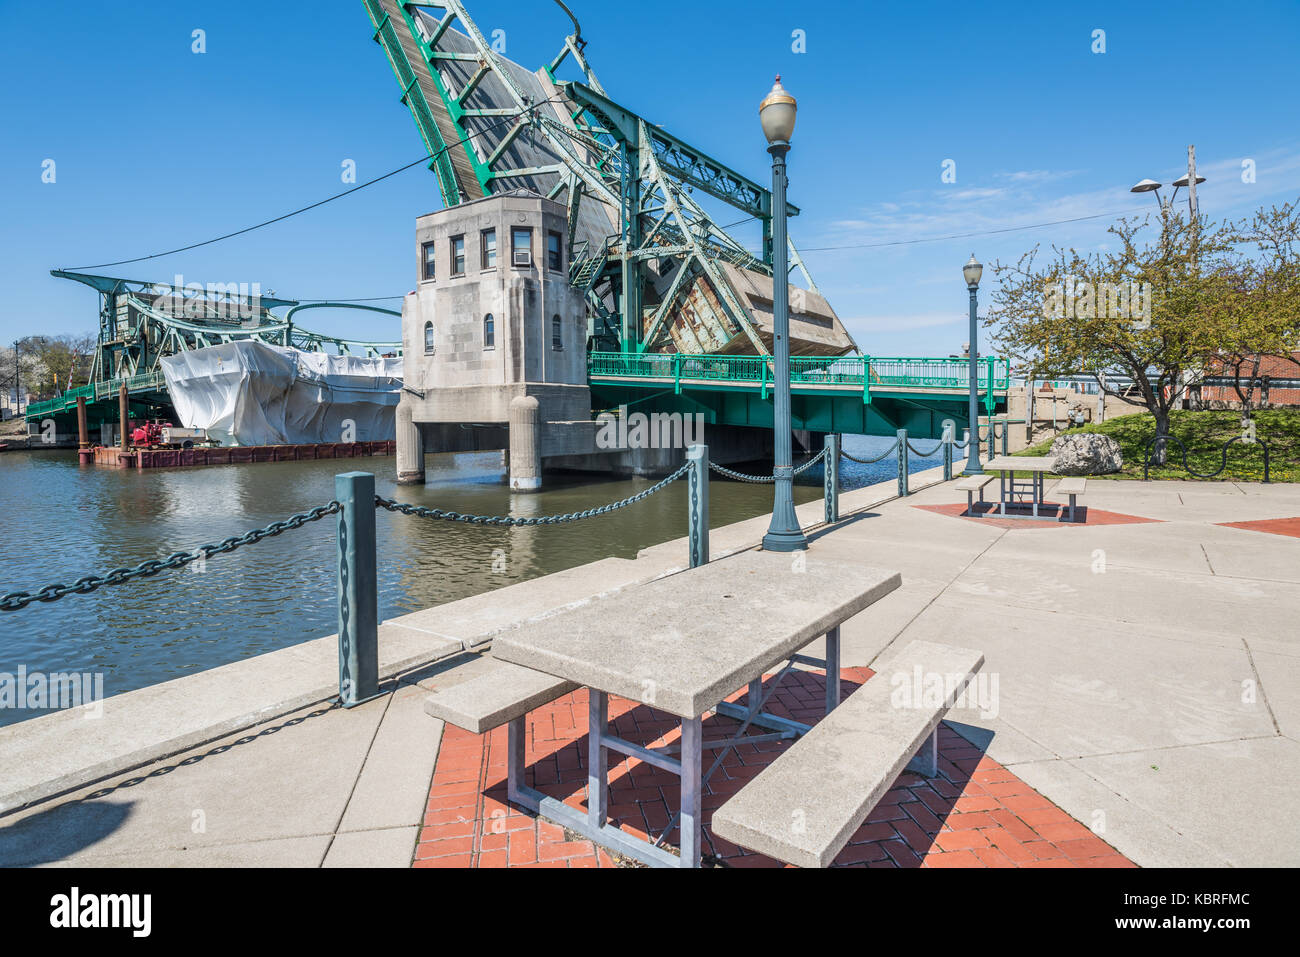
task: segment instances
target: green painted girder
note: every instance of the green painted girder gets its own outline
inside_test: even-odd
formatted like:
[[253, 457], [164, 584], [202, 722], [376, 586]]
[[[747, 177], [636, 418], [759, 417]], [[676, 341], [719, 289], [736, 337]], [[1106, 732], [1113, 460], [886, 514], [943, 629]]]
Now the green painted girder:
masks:
[[[965, 397], [920, 397], [885, 395], [865, 406], [857, 397], [793, 392], [791, 399], [792, 429], [820, 432], [890, 436], [903, 427], [915, 438], [937, 439], [942, 436], [945, 422], [951, 420], [958, 431], [968, 427]], [[750, 390], [696, 389], [688, 388], [678, 392], [666, 390], [647, 395], [644, 389], [601, 382], [592, 382], [593, 411], [597, 412], [625, 407], [631, 412], [703, 414], [706, 426], [773, 428], [774, 419], [772, 399]], [[996, 407], [1005, 407], [1002, 400]]]
[[[448, 147], [419, 82], [419, 78], [402, 45], [398, 31], [399, 27], [378, 0], [362, 0], [374, 28], [373, 39], [382, 46], [402, 90], [401, 98], [410, 111], [431, 158], [429, 165], [436, 173], [441, 191], [448, 206], [455, 205], [469, 198], [462, 190], [447, 152]], [[410, 29], [403, 7], [401, 29]]]
[[[557, 84], [568, 98], [581, 105], [600, 122], [601, 126], [622, 142], [639, 145], [638, 126], [645, 121], [651, 146], [661, 167], [673, 178], [689, 184], [737, 209], [757, 218], [771, 218], [771, 195], [769, 190], [669, 133], [603, 94], [582, 83], [569, 81]], [[789, 203], [786, 208], [791, 216], [799, 215], [799, 208]]]

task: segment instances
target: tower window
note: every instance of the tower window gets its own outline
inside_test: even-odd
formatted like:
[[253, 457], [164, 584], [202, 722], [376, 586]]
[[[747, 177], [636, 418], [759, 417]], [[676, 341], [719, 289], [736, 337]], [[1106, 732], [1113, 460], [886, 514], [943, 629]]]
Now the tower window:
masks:
[[514, 266], [532, 266], [531, 250], [532, 230], [526, 227], [514, 227], [511, 232], [512, 250], [512, 262]]
[[557, 232], [547, 232], [547, 241], [548, 268], [555, 271], [563, 271], [562, 235]]
[[496, 244], [496, 233], [495, 228], [481, 231], [481, 269], [495, 268], [497, 255]]
[[435, 245], [432, 241], [422, 244], [423, 261], [422, 274], [423, 280], [429, 281], [435, 279]]
[[562, 322], [560, 314], [553, 315], [552, 326], [552, 340], [553, 350], [558, 351], [562, 351], [563, 347], [562, 334]]
[[451, 271], [452, 275], [460, 275], [464, 273], [465, 269], [465, 259], [464, 236], [451, 237]]
[[484, 319], [483, 334], [483, 347], [485, 350], [490, 349], [494, 349], [495, 340], [494, 319], [493, 314], [487, 314]]
[[435, 352], [435, 340], [434, 327], [432, 321], [426, 321], [424, 328], [424, 353], [432, 356]]

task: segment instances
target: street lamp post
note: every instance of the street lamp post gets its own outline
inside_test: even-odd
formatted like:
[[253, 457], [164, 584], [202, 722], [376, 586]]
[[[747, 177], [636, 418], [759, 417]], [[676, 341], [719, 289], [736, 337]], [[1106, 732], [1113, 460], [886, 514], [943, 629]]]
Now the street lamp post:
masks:
[[795, 123], [797, 107], [795, 99], [784, 90], [778, 76], [772, 89], [760, 105], [760, 120], [773, 160], [772, 240], [773, 254], [774, 438], [774, 503], [769, 529], [763, 540], [764, 550], [787, 552], [808, 548], [796, 515], [793, 500], [793, 484], [789, 350], [788, 267], [786, 188], [786, 159]]
[[972, 253], [970, 260], [963, 266], [963, 275], [968, 287], [969, 295], [969, 343], [968, 348], [969, 370], [969, 411], [970, 431], [968, 439], [966, 474], [982, 474], [979, 451], [978, 402], [977, 296], [977, 292], [983, 268]]

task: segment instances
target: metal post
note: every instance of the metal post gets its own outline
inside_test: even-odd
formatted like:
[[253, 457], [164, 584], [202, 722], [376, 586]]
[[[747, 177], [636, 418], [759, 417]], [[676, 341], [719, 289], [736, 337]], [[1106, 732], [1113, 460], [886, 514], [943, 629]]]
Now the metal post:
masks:
[[978, 360], [977, 337], [977, 283], [968, 283], [969, 297], [969, 343], [968, 347], [969, 369], [969, 413], [971, 433], [974, 440], [968, 447], [967, 463], [965, 470], [967, 474], [983, 474], [980, 462], [978, 434]]
[[696, 868], [700, 867], [702, 810], [702, 723], [699, 716], [681, 721], [681, 798], [679, 824], [679, 842], [681, 867]]
[[995, 456], [995, 448], [996, 426], [990, 417], [987, 426], [987, 456], [988, 460], [992, 460]]
[[943, 473], [944, 481], [948, 481], [952, 479], [953, 454], [953, 444], [955, 440], [954, 431], [954, 427], [950, 422], [944, 429], [942, 446], [943, 452]]
[[1001, 435], [1001, 453], [1004, 457], [1008, 455], [1009, 443], [1008, 437], [1009, 423], [1008, 421], [1004, 420], [1002, 424]]
[[125, 452], [128, 448], [128, 416], [129, 412], [128, 399], [128, 390], [125, 380], [120, 384], [119, 393], [119, 409], [120, 431], [119, 446], [121, 451]]
[[777, 141], [768, 148], [773, 158], [773, 296], [774, 394], [774, 499], [770, 527], [763, 540], [763, 549], [784, 552], [806, 549], [807, 544], [796, 515], [793, 499], [789, 341], [787, 208], [786, 199], [786, 155], [790, 148], [789, 142]]
[[606, 693], [589, 688], [588, 777], [588, 822], [594, 833], [598, 833], [605, 826], [608, 815], [608, 751], [603, 742], [603, 736], [607, 733], [608, 719], [608, 697]]
[[840, 627], [837, 626], [825, 635], [826, 684], [825, 693], [825, 713], [828, 714], [838, 706], [840, 699]]
[[828, 525], [839, 521], [838, 499], [839, 495], [839, 472], [841, 436], [835, 432], [825, 436], [824, 475], [824, 520]]
[[77, 405], [78, 441], [80, 451], [86, 451], [89, 447], [87, 420], [86, 401], [84, 396], [78, 396], [76, 401]]
[[690, 568], [709, 563], [709, 494], [708, 471], [708, 445], [697, 444], [689, 447], [686, 454], [688, 465], [688, 518], [689, 524], [688, 539]]
[[378, 696], [376, 523], [375, 518], [375, 479], [372, 473], [351, 472], [335, 475], [335, 497], [341, 506], [338, 524], [338, 607], [339, 677], [340, 699], [345, 707], [353, 707]]
[[909, 470], [908, 451], [908, 433], [906, 429], [901, 429], [897, 431], [898, 453], [898, 493], [899, 497], [905, 497], [909, 494], [908, 483]]

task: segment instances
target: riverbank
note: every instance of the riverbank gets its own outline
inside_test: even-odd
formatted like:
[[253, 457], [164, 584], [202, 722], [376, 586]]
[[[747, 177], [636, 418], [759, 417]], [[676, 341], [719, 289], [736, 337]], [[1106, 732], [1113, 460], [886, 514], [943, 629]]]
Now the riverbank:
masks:
[[[1183, 468], [1183, 447], [1186, 451], [1186, 465], [1196, 472], [1207, 476], [1222, 468], [1213, 481], [1258, 482], [1263, 481], [1263, 457], [1261, 445], [1243, 441], [1235, 441], [1224, 450], [1224, 444], [1243, 435], [1240, 413], [1233, 411], [1179, 411], [1171, 412], [1169, 434], [1179, 442], [1169, 442], [1167, 465], [1150, 467], [1149, 478], [1155, 480], [1202, 481]], [[1267, 409], [1254, 412], [1255, 438], [1269, 445], [1271, 482], [1300, 483], [1300, 409]], [[1063, 435], [1079, 433], [1108, 435], [1119, 444], [1124, 464], [1119, 473], [1091, 477], [1110, 480], [1142, 480], [1149, 444], [1156, 434], [1154, 417], [1145, 412], [1116, 418], [1059, 433]], [[1015, 453], [1028, 456], [1046, 455], [1055, 437]]]

